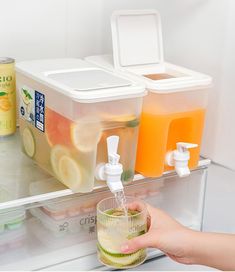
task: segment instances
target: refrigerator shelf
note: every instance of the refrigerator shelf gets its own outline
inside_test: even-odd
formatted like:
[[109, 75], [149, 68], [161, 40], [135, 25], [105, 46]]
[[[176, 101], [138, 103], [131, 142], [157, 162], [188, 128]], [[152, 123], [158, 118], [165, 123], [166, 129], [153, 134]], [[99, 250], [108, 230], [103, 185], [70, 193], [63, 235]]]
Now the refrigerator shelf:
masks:
[[[0, 268], [1, 271], [17, 270], [17, 269], [30, 271], [41, 270], [39, 271], [48, 270], [56, 271], [67, 270], [72, 270], [71, 267], [81, 270], [92, 270], [105, 271], [110, 269], [104, 266], [98, 261], [96, 251], [96, 240], [88, 241], [80, 243], [78, 238], [72, 243], [62, 246], [53, 249], [45, 246], [35, 235], [32, 231], [35, 222], [31, 220], [26, 222], [27, 232], [27, 236], [25, 236], [22, 244], [14, 248], [13, 247], [2, 253], [0, 256], [1, 263]], [[148, 252], [148, 260], [162, 255], [163, 253], [158, 250], [149, 249]], [[11, 240], [14, 246], [15, 241]]]
[[[31, 160], [26, 157], [21, 151], [19, 136], [18, 130], [15, 135], [1, 139], [0, 144], [1, 173], [0, 188], [0, 210], [11, 208], [15, 208], [20, 206], [24, 206], [27, 208], [41, 206], [44, 201], [56, 199], [62, 197], [76, 197], [83, 194], [75, 194], [61, 183], [40, 168]], [[136, 174], [133, 182], [125, 186], [131, 186], [147, 180], [154, 180], [157, 182], [162, 180], [162, 178], [170, 176], [176, 176], [175, 171], [169, 171], [159, 178], [146, 178], [140, 174]], [[109, 190], [104, 182], [96, 185], [92, 193], [88, 193], [89, 195], [97, 192]], [[198, 169], [207, 167], [210, 163], [210, 160], [206, 159], [201, 159], [199, 163]]]
[[[0, 270], [27, 270], [31, 271], [38, 270], [51, 270], [55, 271], [80, 269], [83, 270], [107, 270], [107, 268], [101, 265], [97, 260], [96, 247], [96, 231], [95, 208], [97, 201], [112, 194], [108, 191], [103, 189], [88, 195], [73, 195], [57, 199], [37, 203], [38, 207], [26, 210], [26, 216], [22, 230], [26, 229], [26, 235], [17, 236], [17, 239], [12, 240], [12, 234], [9, 240], [8, 232], [2, 234], [4, 241], [3, 250], [0, 254]], [[135, 182], [126, 188], [126, 194], [135, 196], [143, 199], [151, 205], [164, 210], [175, 218], [179, 222], [186, 226], [196, 230], [200, 230], [202, 225], [205, 191], [207, 172], [207, 167], [193, 171], [191, 176], [183, 180], [179, 178], [174, 174], [170, 174], [155, 181], [143, 180]], [[151, 251], [147, 254], [149, 259], [162, 255], [161, 251]]]

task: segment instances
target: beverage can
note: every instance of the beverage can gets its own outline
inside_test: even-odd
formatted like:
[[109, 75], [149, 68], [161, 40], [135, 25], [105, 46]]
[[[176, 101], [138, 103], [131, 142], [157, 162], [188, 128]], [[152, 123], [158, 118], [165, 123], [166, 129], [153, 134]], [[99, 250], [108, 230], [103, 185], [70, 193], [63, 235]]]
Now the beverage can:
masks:
[[15, 68], [14, 70], [15, 61], [14, 59], [5, 57], [0, 57], [0, 136], [6, 136], [15, 133], [16, 129], [16, 97], [15, 76]]

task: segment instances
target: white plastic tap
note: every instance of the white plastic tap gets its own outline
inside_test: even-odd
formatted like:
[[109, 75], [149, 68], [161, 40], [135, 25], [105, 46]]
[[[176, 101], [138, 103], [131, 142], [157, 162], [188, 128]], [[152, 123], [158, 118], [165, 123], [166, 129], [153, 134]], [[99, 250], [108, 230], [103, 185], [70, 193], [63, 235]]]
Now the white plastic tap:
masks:
[[112, 193], [115, 193], [119, 191], [123, 190], [123, 185], [121, 180], [121, 176], [123, 172], [123, 168], [122, 164], [119, 163], [120, 155], [117, 154], [119, 140], [119, 136], [111, 136], [107, 138], [108, 161], [108, 163], [99, 164], [96, 170], [96, 179], [101, 180], [106, 180], [109, 188]]
[[172, 151], [168, 152], [166, 156], [166, 164], [170, 166], [174, 166], [175, 168], [175, 170], [179, 176], [180, 177], [185, 177], [189, 175], [190, 175], [190, 170], [188, 166], [189, 161], [190, 157], [190, 153], [188, 149], [195, 148], [199, 146], [196, 144], [181, 142], [176, 143], [177, 149]]

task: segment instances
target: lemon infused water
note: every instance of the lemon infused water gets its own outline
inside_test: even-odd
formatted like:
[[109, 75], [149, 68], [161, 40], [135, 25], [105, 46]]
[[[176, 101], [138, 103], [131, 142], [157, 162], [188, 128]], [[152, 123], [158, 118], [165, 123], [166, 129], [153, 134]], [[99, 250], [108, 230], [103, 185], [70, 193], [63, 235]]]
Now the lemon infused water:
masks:
[[112, 268], [129, 268], [137, 266], [144, 262], [146, 258], [146, 249], [142, 249], [130, 254], [124, 254], [121, 250], [122, 245], [130, 239], [142, 235], [146, 233], [147, 229], [147, 212], [145, 204], [137, 199], [127, 196], [126, 199], [127, 216], [124, 211], [117, 203], [115, 197], [105, 199], [99, 202], [97, 206], [97, 237], [98, 241], [97, 245], [98, 251], [98, 258], [101, 263]]
[[[139, 120], [137, 116], [122, 116], [126, 121], [113, 120], [111, 123], [109, 120], [100, 120], [96, 117], [85, 117], [75, 121], [68, 119], [47, 107], [45, 110], [45, 133], [36, 128], [33, 123], [27, 122], [21, 118], [20, 123], [22, 134], [22, 144], [23, 150], [28, 156], [32, 158], [46, 170], [54, 175], [64, 184], [74, 191], [81, 191], [83, 187], [87, 190], [83, 183], [90, 179], [94, 180], [93, 169], [99, 164], [107, 161], [107, 147], [106, 138], [114, 134], [120, 137], [120, 145], [121, 163], [123, 164], [124, 170], [121, 178], [123, 182], [128, 182], [132, 180], [134, 175], [134, 161], [130, 159], [130, 155], [134, 154], [137, 142], [132, 140], [138, 135]], [[125, 202], [125, 196], [118, 191], [116, 199], [122, 206]], [[127, 130], [127, 134], [123, 133]]]
[[128, 210], [126, 206], [127, 206], [127, 202], [124, 190], [125, 189], [118, 191], [114, 193], [114, 195], [117, 205], [117, 207], [123, 211], [125, 217], [126, 216], [127, 218], [128, 214]]
[[122, 181], [127, 182], [132, 181], [134, 174], [136, 153], [140, 113], [141, 115], [143, 97], [146, 93], [143, 85], [99, 68], [79, 59], [54, 59], [49, 60], [28, 61], [16, 64], [17, 88], [20, 99], [20, 132], [23, 152], [40, 166], [54, 176], [65, 185], [75, 192], [83, 193], [91, 192], [96, 184], [105, 183], [105, 181], [95, 180], [96, 170], [100, 165], [108, 163], [107, 146], [107, 138], [111, 136], [119, 136], [119, 144], [118, 153], [120, 157], [120, 162], [123, 166]]

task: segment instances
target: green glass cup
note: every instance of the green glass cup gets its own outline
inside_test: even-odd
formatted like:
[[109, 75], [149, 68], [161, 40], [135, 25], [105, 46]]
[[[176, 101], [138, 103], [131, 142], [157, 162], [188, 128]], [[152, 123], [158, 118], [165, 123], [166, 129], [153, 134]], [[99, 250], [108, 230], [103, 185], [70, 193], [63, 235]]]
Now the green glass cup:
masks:
[[146, 233], [147, 229], [147, 209], [145, 203], [133, 197], [126, 197], [126, 203], [125, 205], [128, 212], [125, 214], [124, 210], [118, 206], [114, 197], [104, 199], [97, 204], [97, 237], [98, 241], [97, 245], [98, 249], [98, 258], [101, 263], [109, 267], [123, 269], [137, 266], [144, 262], [146, 258], [146, 249], [142, 249], [130, 254], [125, 254], [121, 252], [121, 246], [130, 239], [142, 235]]

